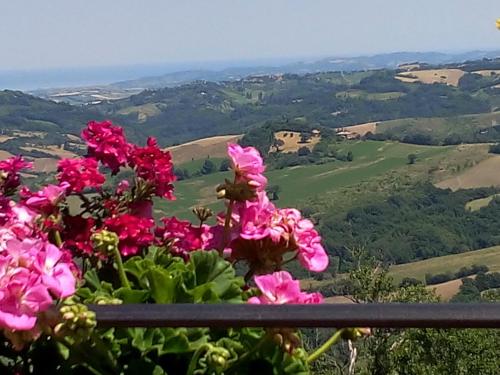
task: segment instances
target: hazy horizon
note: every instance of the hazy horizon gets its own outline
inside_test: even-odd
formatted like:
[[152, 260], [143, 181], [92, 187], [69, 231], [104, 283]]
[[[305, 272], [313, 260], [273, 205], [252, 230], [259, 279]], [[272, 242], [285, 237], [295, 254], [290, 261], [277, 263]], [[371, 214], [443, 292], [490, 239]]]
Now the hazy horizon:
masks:
[[500, 2], [496, 0], [482, 0], [480, 6], [467, 0], [422, 0], [417, 4], [403, 5], [398, 0], [359, 0], [355, 1], [305, 0], [223, 0], [178, 2], [166, 0], [151, 0], [143, 2], [124, 0], [118, 3], [110, 0], [53, 0], [49, 2], [24, 0], [2, 4], [0, 15], [0, 44], [2, 48], [0, 70], [36, 70], [68, 68], [223, 62], [253, 60], [303, 59], [330, 56], [354, 56], [393, 52], [491, 50], [500, 49], [500, 35], [494, 26], [495, 19], [500, 15]]

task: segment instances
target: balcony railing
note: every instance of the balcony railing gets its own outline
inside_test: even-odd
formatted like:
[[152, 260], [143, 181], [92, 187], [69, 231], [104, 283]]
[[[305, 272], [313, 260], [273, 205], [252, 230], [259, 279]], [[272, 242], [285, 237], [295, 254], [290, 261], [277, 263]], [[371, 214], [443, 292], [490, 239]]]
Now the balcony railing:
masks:
[[500, 328], [500, 304], [344, 304], [302, 305], [258, 305], [236, 304], [150, 304], [93, 305], [89, 308], [95, 312], [99, 327], [271, 327], [333, 327], [337, 328], [348, 327], [422, 328]]

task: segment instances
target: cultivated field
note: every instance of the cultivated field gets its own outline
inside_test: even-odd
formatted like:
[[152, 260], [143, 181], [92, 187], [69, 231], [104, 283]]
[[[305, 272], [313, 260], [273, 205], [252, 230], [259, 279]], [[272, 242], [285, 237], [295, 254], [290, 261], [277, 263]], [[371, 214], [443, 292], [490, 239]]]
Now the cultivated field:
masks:
[[492, 156], [487, 159], [468, 169], [458, 175], [437, 183], [436, 186], [443, 188], [448, 188], [454, 191], [462, 189], [497, 186], [500, 186], [500, 156]]
[[495, 194], [485, 198], [477, 199], [467, 202], [465, 206], [466, 210], [473, 211], [471, 212], [477, 211], [484, 207], [487, 207], [495, 198], [500, 197], [500, 194]]
[[[300, 143], [301, 137], [299, 132], [287, 131], [280, 131], [275, 133], [275, 139], [284, 141], [284, 145], [279, 147], [281, 152], [296, 152], [299, 148], [304, 147], [311, 149], [320, 141], [321, 137], [319, 136], [314, 136], [309, 139], [306, 143]], [[275, 147], [271, 147], [271, 151], [275, 151]]]
[[[354, 162], [342, 162], [338, 161], [320, 165], [297, 166], [280, 170], [270, 170], [267, 174], [270, 185], [278, 184], [281, 188], [280, 198], [277, 204], [282, 207], [293, 206], [319, 195], [332, 194], [344, 197], [346, 192], [348, 200], [350, 195], [361, 195], [366, 196], [366, 189], [360, 185], [376, 180], [373, 193], [387, 188], [387, 181], [377, 181], [384, 176], [388, 176], [392, 183], [398, 184], [400, 179], [405, 179], [408, 175], [417, 174], [427, 177], [428, 167], [439, 162], [442, 156], [454, 148], [411, 145], [394, 142], [362, 141], [339, 143], [338, 152], [343, 153], [350, 151], [354, 154]], [[179, 215], [183, 217], [190, 217], [189, 208], [196, 205], [207, 205], [211, 208], [218, 210], [222, 208], [222, 202], [216, 200], [215, 187], [231, 176], [230, 172], [212, 174], [175, 183], [177, 200], [173, 202], [160, 202], [161, 209], [170, 215]], [[419, 162], [411, 166], [407, 164], [407, 156], [410, 152], [418, 155]], [[350, 205], [343, 197], [343, 204]]]
[[430, 289], [428, 290], [433, 290], [435, 294], [439, 296], [442, 301], [448, 301], [459, 292], [460, 286], [463, 284], [461, 279], [450, 280], [450, 281], [434, 285], [430, 285], [425, 288]]
[[195, 160], [206, 159], [207, 157], [214, 158], [224, 158], [227, 154], [227, 143], [236, 143], [243, 135], [227, 135], [225, 136], [218, 136], [201, 139], [175, 146], [167, 148], [172, 154], [174, 164], [179, 164], [188, 162]]
[[461, 136], [463, 140], [472, 139], [480, 131], [486, 131], [493, 125], [500, 123], [500, 112], [489, 113], [451, 117], [417, 118], [406, 118], [379, 122], [377, 125], [377, 132], [380, 133], [402, 137], [406, 135], [419, 134], [429, 134], [432, 138], [443, 141], [449, 136], [454, 135]]
[[414, 71], [398, 73], [395, 78], [403, 82], [412, 83], [419, 82], [427, 84], [441, 83], [457, 87], [460, 79], [466, 73], [459, 69], [432, 69], [430, 70], [414, 70]]
[[367, 123], [343, 127], [344, 130], [347, 131], [359, 134], [360, 136], [364, 136], [365, 135], [369, 132], [373, 134], [377, 133], [376, 132], [378, 123], [376, 122], [370, 122], [368, 123]]
[[500, 246], [493, 247], [479, 250], [433, 258], [405, 264], [392, 266], [390, 269], [390, 274], [397, 282], [401, 281], [404, 277], [409, 277], [418, 279], [424, 281], [426, 273], [435, 274], [445, 273], [449, 272], [453, 273], [457, 271], [462, 267], [467, 266], [471, 266], [475, 264], [480, 265], [487, 265], [491, 271], [495, 272], [500, 271]]
[[6, 151], [0, 150], [0, 160], [4, 160], [9, 158], [13, 156], [13, 155]]
[[497, 75], [499, 75], [500, 74], [500, 70], [480, 70], [478, 71], [473, 71], [472, 73], [478, 74], [487, 77]]

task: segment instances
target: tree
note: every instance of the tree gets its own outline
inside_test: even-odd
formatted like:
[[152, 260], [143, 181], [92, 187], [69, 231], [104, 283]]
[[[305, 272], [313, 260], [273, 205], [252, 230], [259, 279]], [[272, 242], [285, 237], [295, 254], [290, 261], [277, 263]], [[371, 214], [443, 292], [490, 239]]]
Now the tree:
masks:
[[279, 139], [274, 139], [273, 144], [274, 149], [275, 147], [276, 152], [280, 152], [282, 150], [280, 149], [283, 145], [284, 147], [285, 142], [283, 140]]
[[271, 185], [266, 189], [268, 194], [269, 194], [271, 202], [272, 201], [279, 200], [279, 194], [281, 191], [281, 187], [278, 185]]
[[297, 154], [300, 156], [306, 156], [310, 154], [311, 152], [309, 148], [305, 146], [298, 148]]
[[414, 154], [410, 154], [407, 156], [408, 160], [408, 164], [412, 165], [413, 163], [414, 165], [417, 159], [417, 156]]
[[223, 159], [219, 167], [219, 171], [222, 172], [228, 171], [230, 168], [230, 161], [227, 159]]
[[205, 175], [213, 173], [216, 171], [216, 167], [214, 163], [211, 161], [212, 160], [206, 159], [200, 171], [201, 173], [201, 174]]
[[307, 143], [309, 141], [310, 137], [311, 136], [307, 133], [303, 132], [300, 135], [300, 142], [298, 143]]

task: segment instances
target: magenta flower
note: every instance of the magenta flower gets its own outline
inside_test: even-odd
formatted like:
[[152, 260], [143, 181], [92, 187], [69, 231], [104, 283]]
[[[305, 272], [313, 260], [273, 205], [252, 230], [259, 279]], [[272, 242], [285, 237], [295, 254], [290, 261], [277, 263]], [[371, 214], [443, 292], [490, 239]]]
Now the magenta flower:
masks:
[[173, 192], [174, 188], [172, 184], [176, 179], [173, 171], [173, 167], [171, 155], [169, 151], [163, 151], [159, 149], [155, 138], [149, 136], [146, 147], [140, 147], [134, 146], [129, 159], [130, 166], [135, 169], [136, 175], [150, 184], [154, 189], [154, 195], [172, 200], [175, 199]]
[[104, 223], [104, 228], [117, 234], [119, 238], [119, 249], [122, 255], [127, 256], [137, 254], [139, 250], [152, 244], [154, 240], [154, 236], [151, 231], [154, 224], [153, 219], [141, 218], [128, 214], [123, 214], [123, 215], [112, 217], [105, 220]]
[[63, 159], [59, 161], [57, 178], [60, 183], [66, 182], [69, 185], [68, 190], [74, 193], [80, 193], [86, 188], [100, 188], [105, 181], [105, 177], [99, 172], [97, 159], [91, 158], [81, 158], [79, 159]]
[[244, 148], [237, 144], [228, 144], [228, 155], [235, 173], [237, 182], [246, 182], [257, 190], [264, 190], [267, 183], [267, 178], [263, 175], [265, 168], [262, 158], [258, 150], [252, 147], [246, 147]]
[[113, 175], [119, 171], [119, 168], [126, 165], [131, 146], [127, 143], [122, 127], [114, 126], [110, 121], [98, 122], [92, 121], [87, 124], [87, 128], [83, 130], [81, 136], [86, 141], [88, 148], [88, 155], [96, 159], [111, 169]]
[[173, 253], [177, 255], [186, 256], [189, 252], [197, 250], [207, 249], [211, 241], [213, 236], [210, 231], [210, 227], [206, 225], [202, 225], [201, 227], [193, 226], [190, 222], [171, 217], [173, 218], [164, 218], [161, 220], [165, 226], [156, 228], [156, 235], [162, 240], [160, 241], [169, 244]]
[[262, 295], [255, 297], [251, 297], [248, 301], [248, 303], [255, 304], [304, 304], [302, 303], [313, 304], [322, 303], [323, 297], [318, 293], [307, 293], [301, 292], [299, 281], [293, 279], [289, 273], [285, 271], [280, 271], [272, 274], [254, 277], [255, 282]]

